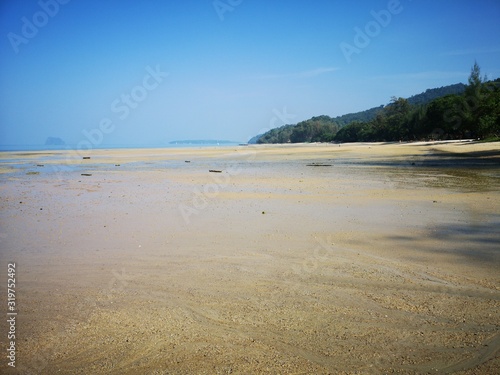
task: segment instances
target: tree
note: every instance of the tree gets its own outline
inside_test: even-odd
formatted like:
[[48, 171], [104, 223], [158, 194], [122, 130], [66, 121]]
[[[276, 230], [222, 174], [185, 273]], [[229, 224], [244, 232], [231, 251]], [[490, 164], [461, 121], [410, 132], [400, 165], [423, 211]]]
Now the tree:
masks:
[[470, 75], [468, 79], [468, 85], [465, 92], [465, 101], [466, 105], [464, 111], [464, 123], [467, 129], [474, 138], [478, 136], [482, 133], [479, 119], [480, 115], [479, 110], [481, 106], [483, 86], [484, 82], [481, 78], [481, 72], [477, 60], [471, 69]]
[[477, 112], [478, 130], [479, 136], [484, 137], [492, 136], [498, 138], [500, 135], [500, 82], [496, 81], [484, 84], [484, 92], [482, 95]]
[[467, 120], [465, 110], [467, 107], [464, 96], [450, 95], [435, 100], [428, 105], [425, 116], [422, 120], [420, 128], [421, 137], [426, 138], [439, 139], [443, 138], [447, 139], [454, 138], [461, 138], [463, 135], [463, 123]]
[[480, 68], [476, 60], [471, 70], [471, 71], [470, 75], [468, 79], [468, 85], [466, 89], [466, 95], [471, 95], [479, 94], [482, 83], [481, 76]]
[[363, 127], [368, 124], [362, 122], [354, 121], [340, 129], [335, 135], [334, 140], [340, 142], [356, 142], [361, 141], [360, 137], [360, 133], [362, 132]]

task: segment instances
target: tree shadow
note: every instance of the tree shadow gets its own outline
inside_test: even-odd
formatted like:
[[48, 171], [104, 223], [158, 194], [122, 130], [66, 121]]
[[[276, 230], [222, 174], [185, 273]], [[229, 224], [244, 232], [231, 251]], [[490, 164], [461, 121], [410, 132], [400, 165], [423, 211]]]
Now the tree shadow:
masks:
[[424, 155], [414, 156], [417, 161], [416, 166], [433, 167], [464, 168], [472, 168], [470, 167], [479, 168], [500, 168], [500, 149], [496, 150], [487, 150], [463, 152], [456, 152], [446, 151], [435, 148], [431, 148], [428, 154]]
[[347, 157], [335, 159], [336, 163], [356, 165], [390, 167], [423, 167], [468, 168], [472, 167], [477, 168], [500, 168], [500, 149], [463, 152], [454, 152], [441, 150], [437, 148], [430, 148], [428, 154], [421, 154], [385, 155], [375, 155], [370, 158], [351, 158]]
[[[490, 215], [488, 219], [482, 222], [466, 223], [444, 223], [428, 228], [424, 236], [435, 241], [436, 247], [421, 246], [414, 249], [416, 250], [436, 254], [444, 254], [458, 257], [462, 262], [471, 262], [488, 263], [492, 266], [500, 267], [500, 215]], [[405, 241], [412, 243], [418, 244], [421, 237], [413, 236], [405, 236]], [[394, 236], [390, 239], [397, 240], [401, 240], [400, 236]]]

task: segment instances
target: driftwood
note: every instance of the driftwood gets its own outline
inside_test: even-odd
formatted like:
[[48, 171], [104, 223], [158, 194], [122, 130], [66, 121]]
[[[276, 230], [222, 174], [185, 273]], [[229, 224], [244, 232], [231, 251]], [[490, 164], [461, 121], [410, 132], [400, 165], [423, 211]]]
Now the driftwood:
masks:
[[84, 161], [85, 160], [91, 159], [91, 157], [83, 157]]
[[220, 170], [209, 170], [209, 172], [214, 173], [222, 173], [222, 171]]
[[329, 167], [333, 165], [329, 164], [322, 164], [315, 163], [311, 164], [307, 164], [307, 166], [316, 167]]
[[81, 176], [92, 176], [92, 174], [84, 173], [82, 173]]

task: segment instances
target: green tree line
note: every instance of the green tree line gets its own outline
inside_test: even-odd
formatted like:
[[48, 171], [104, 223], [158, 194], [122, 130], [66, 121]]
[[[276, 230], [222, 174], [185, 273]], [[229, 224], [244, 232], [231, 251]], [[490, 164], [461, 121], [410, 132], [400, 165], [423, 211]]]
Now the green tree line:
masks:
[[258, 143], [290, 143], [313, 142], [331, 142], [340, 128], [333, 118], [324, 115], [322, 116], [314, 117], [308, 120], [299, 123], [295, 125], [286, 125], [279, 128], [273, 129], [263, 135], [259, 138]]
[[[288, 125], [271, 130], [259, 138], [258, 143], [339, 142], [378, 141], [408, 141], [436, 139], [487, 138], [500, 136], [500, 79], [489, 81], [484, 77], [482, 79], [479, 66], [476, 62], [471, 70], [468, 85], [464, 86], [460, 84], [451, 86], [451, 90], [459, 93], [439, 97], [426, 103], [422, 97], [406, 99], [393, 97], [390, 104], [382, 108], [372, 109], [370, 113], [372, 117], [369, 121], [352, 121], [345, 126], [338, 118], [332, 118], [328, 116], [319, 116], [299, 123], [295, 125]], [[423, 95], [436, 95], [430, 89]]]

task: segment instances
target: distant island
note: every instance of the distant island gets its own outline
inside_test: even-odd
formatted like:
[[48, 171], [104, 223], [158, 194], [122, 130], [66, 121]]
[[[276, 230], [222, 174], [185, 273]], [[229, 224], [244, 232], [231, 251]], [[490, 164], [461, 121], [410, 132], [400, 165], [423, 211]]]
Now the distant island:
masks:
[[185, 144], [206, 145], [218, 145], [225, 144], [223, 145], [233, 144], [237, 144], [240, 142], [225, 140], [178, 140], [169, 142], [171, 144]]

